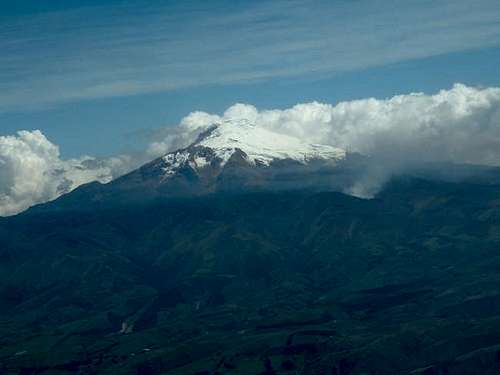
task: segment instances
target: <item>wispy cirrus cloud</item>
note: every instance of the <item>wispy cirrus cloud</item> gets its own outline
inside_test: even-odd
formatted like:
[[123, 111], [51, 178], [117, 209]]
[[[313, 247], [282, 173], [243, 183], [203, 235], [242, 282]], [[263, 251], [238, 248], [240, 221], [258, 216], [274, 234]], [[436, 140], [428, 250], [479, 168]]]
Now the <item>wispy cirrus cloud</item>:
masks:
[[500, 45], [500, 2], [493, 0], [470, 1], [466, 0], [425, 2], [410, 0], [403, 3], [395, 0], [375, 1], [339, 1], [280, 0], [271, 2], [234, 2], [231, 6], [224, 2], [180, 2], [146, 7], [138, 2], [125, 6], [88, 7], [61, 12], [54, 12], [3, 21], [0, 28], [0, 112], [57, 105], [63, 102], [173, 90], [204, 85], [242, 83], [284, 77], [329, 75], [407, 60], [472, 49]]

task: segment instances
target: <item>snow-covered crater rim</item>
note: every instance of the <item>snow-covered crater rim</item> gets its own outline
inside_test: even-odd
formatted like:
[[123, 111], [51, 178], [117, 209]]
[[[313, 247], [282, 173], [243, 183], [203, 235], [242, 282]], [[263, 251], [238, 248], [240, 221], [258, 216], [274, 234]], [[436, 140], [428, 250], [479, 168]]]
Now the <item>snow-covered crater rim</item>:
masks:
[[207, 166], [215, 163], [222, 168], [238, 150], [249, 164], [257, 166], [269, 166], [275, 161], [288, 159], [304, 164], [317, 160], [330, 160], [334, 162], [344, 158], [346, 154], [345, 150], [326, 145], [306, 143], [297, 138], [274, 132], [262, 126], [258, 126], [247, 120], [227, 120], [210, 127], [199, 135], [196, 141], [186, 148], [166, 155], [163, 158], [165, 175], [173, 175], [178, 168], [188, 165], [195, 170], [203, 169]]

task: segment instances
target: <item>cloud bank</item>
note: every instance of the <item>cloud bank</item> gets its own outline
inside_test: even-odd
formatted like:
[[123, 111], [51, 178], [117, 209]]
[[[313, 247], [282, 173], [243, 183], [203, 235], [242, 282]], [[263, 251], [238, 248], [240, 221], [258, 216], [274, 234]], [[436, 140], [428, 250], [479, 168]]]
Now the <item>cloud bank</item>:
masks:
[[0, 136], [0, 216], [5, 216], [17, 213], [35, 204], [49, 201], [73, 189], [82, 184], [92, 181], [108, 182], [126, 171], [130, 162], [129, 157], [123, 156], [100, 160], [86, 155], [77, 159], [61, 160], [58, 147], [52, 143], [39, 131], [20, 131], [14, 136]]
[[193, 142], [199, 133], [214, 123], [233, 118], [242, 118], [247, 119], [259, 126], [265, 127], [276, 132], [291, 135], [312, 143], [326, 144], [378, 158], [426, 162], [441, 161], [493, 165], [500, 165], [500, 88], [475, 88], [456, 83], [450, 90], [443, 90], [433, 95], [427, 95], [423, 93], [413, 93], [382, 100], [372, 98], [342, 102], [334, 105], [315, 102], [295, 105], [294, 107], [282, 110], [259, 110], [254, 106], [246, 104], [236, 104], [227, 109], [223, 115], [219, 115], [202, 112], [194, 112], [185, 117], [178, 126], [169, 131], [164, 139], [153, 143], [150, 147], [150, 154], [166, 152]]
[[397, 96], [383, 100], [373, 98], [343, 102], [334, 105], [315, 102], [297, 105], [291, 108], [282, 110], [260, 110], [249, 104], [237, 104], [228, 108], [222, 116], [201, 112], [193, 112], [182, 120], [180, 124], [162, 140], [151, 144], [150, 153], [165, 152], [187, 144], [194, 140], [199, 132], [215, 122], [233, 118], [244, 118], [276, 132], [295, 136], [309, 142], [335, 146], [370, 156], [371, 165], [355, 186], [347, 187], [346, 192], [360, 196], [371, 196], [389, 176], [426, 163], [443, 162], [500, 166], [500, 88], [475, 88], [456, 83], [450, 90], [443, 90], [433, 95], [418, 93]]
[[77, 159], [62, 160], [57, 146], [53, 144], [39, 131], [22, 131], [13, 136], [0, 137], [0, 215], [9, 215], [20, 211], [34, 204], [53, 199], [83, 183], [95, 180], [106, 182], [126, 172], [143, 161], [188, 145], [204, 130], [212, 124], [229, 119], [244, 118], [276, 132], [291, 135], [312, 143], [327, 144], [370, 156], [371, 165], [359, 178], [355, 185], [346, 187], [346, 192], [360, 196], [369, 196], [376, 192], [388, 177], [425, 163], [446, 162], [500, 166], [500, 88], [478, 88], [457, 84], [448, 90], [443, 90], [433, 95], [415, 93], [384, 99], [371, 98], [338, 103], [334, 105], [315, 102], [302, 104], [286, 109], [260, 110], [250, 104], [234, 104], [221, 115], [196, 111], [187, 116], [176, 126], [162, 129], [143, 155], [123, 156], [106, 159], [97, 159], [86, 155]]

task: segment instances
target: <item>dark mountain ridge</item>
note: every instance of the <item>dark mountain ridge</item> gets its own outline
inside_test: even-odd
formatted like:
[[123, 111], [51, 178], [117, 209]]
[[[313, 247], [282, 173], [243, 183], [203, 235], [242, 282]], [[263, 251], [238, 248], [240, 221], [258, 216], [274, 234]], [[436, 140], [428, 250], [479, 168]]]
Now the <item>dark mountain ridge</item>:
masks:
[[[472, 373], [493, 374], [498, 372], [500, 312], [499, 282], [500, 188], [496, 184], [442, 182], [403, 176], [389, 182], [374, 199], [366, 200], [341, 194], [304, 189], [293, 191], [224, 191], [194, 196], [156, 195], [150, 199], [112, 200], [113, 204], [103, 204], [122, 182], [111, 185], [109, 196], [103, 192], [109, 185], [90, 184], [54, 202], [0, 221], [0, 364], [6, 373], [200, 373], [292, 373], [300, 369], [308, 373], [360, 374], [365, 373]], [[103, 197], [98, 205], [92, 205], [96, 197]]]

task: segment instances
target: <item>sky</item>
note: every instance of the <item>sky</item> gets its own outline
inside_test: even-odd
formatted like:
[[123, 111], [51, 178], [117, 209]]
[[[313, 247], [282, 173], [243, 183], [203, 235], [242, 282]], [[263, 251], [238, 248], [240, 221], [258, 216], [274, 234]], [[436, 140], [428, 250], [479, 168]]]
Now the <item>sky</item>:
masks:
[[431, 93], [459, 82], [470, 85], [491, 86], [499, 85], [498, 65], [500, 61], [500, 3], [494, 0], [412, 1], [383, 0], [329, 1], [284, 0], [268, 1], [87, 1], [81, 0], [49, 1], [29, 0], [20, 2], [3, 0], [0, 22], [0, 135], [10, 135], [17, 131], [38, 129], [59, 146], [63, 156], [70, 157], [86, 154], [105, 156], [142, 149], [149, 141], [151, 130], [179, 123], [182, 118], [194, 110], [220, 113], [236, 102], [250, 103], [260, 108], [285, 108], [298, 103], [317, 101], [331, 103], [365, 97], [387, 98], [397, 94], [416, 92]]
[[150, 1], [128, 0], [1, 0], [0, 23], [0, 215], [16, 213], [32, 205], [50, 200], [92, 179], [107, 182], [146, 161], [183, 144], [214, 119], [251, 115], [264, 126], [308, 140], [368, 152], [391, 166], [394, 159], [412, 163], [427, 149], [429, 160], [500, 165], [500, 91], [500, 3], [496, 0], [282, 0], [266, 1], [220, 0]]

